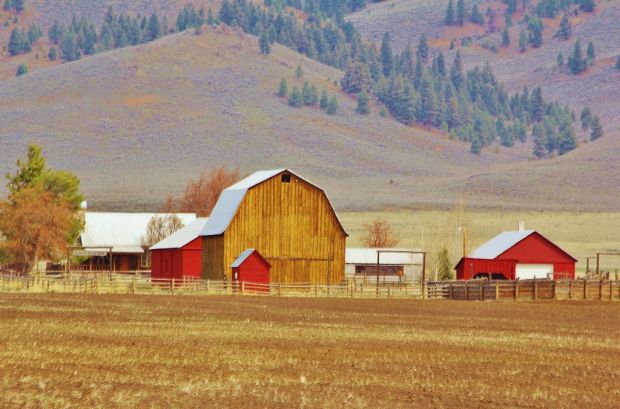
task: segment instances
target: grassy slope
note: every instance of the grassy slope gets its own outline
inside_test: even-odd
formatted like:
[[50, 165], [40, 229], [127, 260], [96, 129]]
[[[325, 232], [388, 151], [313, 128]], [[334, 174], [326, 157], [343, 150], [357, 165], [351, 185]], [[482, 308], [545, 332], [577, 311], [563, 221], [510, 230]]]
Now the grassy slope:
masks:
[[[568, 105], [578, 113], [584, 105], [590, 105], [595, 113], [600, 115], [606, 132], [606, 137], [579, 149], [561, 158], [526, 164], [510, 165], [468, 178], [466, 188], [480, 198], [487, 197], [490, 201], [502, 190], [509, 196], [526, 196], [537, 202], [544, 202], [551, 207], [555, 203], [568, 203], [582, 200], [578, 196], [588, 196], [592, 207], [596, 207], [595, 202], [614, 202], [617, 197], [616, 180], [620, 172], [620, 164], [616, 159], [620, 153], [620, 118], [617, 114], [617, 99], [620, 92], [620, 72], [613, 69], [614, 57], [620, 54], [620, 26], [616, 23], [620, 17], [620, 4], [616, 2], [597, 2], [597, 11], [593, 14], [582, 14], [572, 20], [573, 36], [568, 42], [553, 38], [560, 18], [545, 21], [545, 41], [542, 47], [522, 54], [516, 51], [520, 18], [515, 18], [516, 27], [511, 30], [512, 43], [509, 49], [501, 49], [496, 55], [480, 47], [479, 43], [489, 38], [499, 43], [499, 33], [486, 36], [470, 47], [461, 49], [467, 66], [479, 65], [489, 61], [500, 80], [511, 90], [519, 90], [523, 87], [542, 86], [545, 97]], [[447, 2], [443, 0], [403, 0], [373, 4], [366, 9], [348, 17], [367, 38], [379, 42], [384, 32], [389, 31], [397, 49], [401, 49], [411, 42], [415, 48], [420, 34], [426, 33], [432, 46], [445, 52], [450, 62], [455, 51], [448, 51], [450, 39], [468, 35], [484, 35], [478, 27], [470, 24], [463, 28], [443, 27], [442, 22]], [[557, 53], [561, 50], [568, 57], [576, 37], [581, 38], [584, 48], [588, 41], [593, 41], [597, 50], [597, 59], [594, 66], [581, 76], [573, 76], [560, 72], [555, 65]], [[578, 137], [582, 146], [588, 134], [581, 132]], [[487, 3], [501, 8], [497, 3]]]
[[[195, 176], [203, 169], [218, 165], [240, 166], [246, 172], [273, 166], [290, 166], [326, 187], [340, 207], [376, 207], [388, 204], [399, 206], [421, 203], [452, 202], [463, 174], [512, 158], [503, 154], [486, 154], [477, 159], [463, 154], [465, 146], [400, 124], [376, 114], [365, 117], [354, 113], [355, 103], [330, 82], [341, 77], [342, 73], [302, 57], [278, 45], [269, 57], [259, 55], [255, 38], [235, 32], [211, 29], [200, 37], [189, 32], [171, 36], [151, 44], [109, 52], [80, 61], [51, 68], [0, 83], [0, 93], [6, 97], [0, 102], [0, 121], [6, 125], [1, 141], [2, 172], [12, 169], [15, 158], [23, 156], [26, 144], [34, 141], [43, 145], [52, 165], [76, 171], [82, 179], [85, 191], [94, 204], [107, 207], [148, 207], [155, 201], [161, 201], [169, 191], [179, 191], [189, 177]], [[337, 116], [329, 116], [316, 108], [293, 109], [274, 95], [281, 77], [300, 87], [303, 82], [295, 82], [293, 71], [299, 63], [305, 68], [307, 81], [338, 95], [341, 106]], [[375, 194], [381, 188], [385, 197]]]

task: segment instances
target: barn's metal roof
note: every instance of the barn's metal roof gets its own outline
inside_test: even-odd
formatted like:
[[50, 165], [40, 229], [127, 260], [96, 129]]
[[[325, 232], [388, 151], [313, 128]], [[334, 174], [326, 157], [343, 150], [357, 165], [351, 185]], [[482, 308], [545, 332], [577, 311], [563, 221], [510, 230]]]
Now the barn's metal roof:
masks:
[[346, 248], [345, 253], [345, 263], [359, 265], [363, 264], [372, 265], [376, 265], [377, 259], [377, 251], [382, 251], [380, 254], [380, 265], [407, 265], [420, 263], [422, 257], [420, 254], [402, 253], [383, 253], [383, 251], [420, 251], [419, 250], [404, 248]]
[[255, 250], [255, 249], [250, 248], [252, 249], [247, 249], [242, 252], [234, 261], [231, 265], [231, 268], [235, 268], [240, 266]]
[[473, 252], [467, 256], [468, 258], [487, 259], [494, 259], [512, 247], [516, 244], [535, 232], [534, 230], [524, 230], [522, 231], [509, 231], [501, 233], [478, 248]]
[[[146, 234], [148, 222], [155, 216], [165, 216], [168, 214], [162, 213], [128, 213], [106, 212], [85, 212], [85, 227], [80, 236], [81, 245], [85, 247], [99, 247], [103, 248], [112, 247], [113, 253], [143, 253], [142, 242], [142, 237]], [[196, 220], [196, 215], [188, 213], [177, 213], [176, 215], [186, 225]]]
[[187, 225], [161, 241], [150, 247], [150, 250], [173, 249], [177, 249], [181, 248], [195, 239], [199, 236], [200, 232], [204, 227], [208, 220], [208, 218], [199, 218]]

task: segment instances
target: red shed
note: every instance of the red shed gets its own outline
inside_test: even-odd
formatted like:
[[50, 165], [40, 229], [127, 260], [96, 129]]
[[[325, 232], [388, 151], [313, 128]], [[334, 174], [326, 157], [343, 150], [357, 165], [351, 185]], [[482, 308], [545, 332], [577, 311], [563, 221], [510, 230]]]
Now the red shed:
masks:
[[529, 279], [538, 278], [561, 279], [574, 279], [576, 259], [534, 230], [520, 230], [516, 231], [503, 232], [477, 249], [470, 255], [461, 259], [455, 268], [457, 272], [457, 279], [470, 279], [490, 276], [494, 279]]
[[254, 283], [259, 284], [270, 284], [270, 270], [271, 266], [256, 249], [247, 249], [243, 251], [231, 265], [232, 271], [232, 277], [233, 281]]
[[199, 218], [194, 222], [182, 228], [150, 248], [151, 254], [151, 275], [152, 279], [182, 279], [185, 277], [200, 278], [202, 265], [202, 240], [199, 234], [207, 222], [208, 218]]

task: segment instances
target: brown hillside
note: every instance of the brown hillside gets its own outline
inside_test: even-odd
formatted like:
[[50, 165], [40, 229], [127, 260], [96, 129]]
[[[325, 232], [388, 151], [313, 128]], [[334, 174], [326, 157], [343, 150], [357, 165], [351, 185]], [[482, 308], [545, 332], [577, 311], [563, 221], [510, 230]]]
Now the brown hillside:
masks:
[[[240, 166], [243, 172], [282, 166], [293, 168], [325, 188], [339, 209], [451, 205], [462, 192], [473, 206], [502, 206], [523, 208], [618, 209], [617, 197], [620, 187], [598, 176], [610, 168], [618, 174], [617, 164], [597, 161], [585, 162], [589, 156], [596, 159], [595, 143], [564, 158], [540, 162], [527, 162], [527, 154], [512, 150], [483, 153], [479, 158], [469, 154], [469, 146], [380, 117], [376, 106], [370, 116], [355, 115], [355, 101], [339, 91], [332, 81], [340, 79], [343, 73], [305, 58], [283, 47], [275, 46], [270, 56], [259, 55], [256, 38], [220, 28], [208, 30], [199, 37], [190, 32], [170, 36], [149, 44], [100, 54], [77, 62], [60, 65], [1, 82], [0, 119], [4, 132], [0, 140], [0, 172], [13, 171], [15, 159], [23, 156], [28, 142], [41, 143], [51, 165], [78, 173], [91, 206], [99, 208], [152, 209], [170, 192], [180, 192], [186, 181], [204, 169], [218, 165]], [[317, 108], [294, 109], [274, 94], [282, 77], [287, 79], [290, 88], [304, 84], [293, 77], [297, 64], [304, 68], [304, 80], [339, 96], [339, 113], [332, 117]], [[610, 145], [612, 138], [605, 138], [600, 142]], [[596, 178], [598, 186], [589, 183]], [[607, 188], [599, 194], [598, 187]]]

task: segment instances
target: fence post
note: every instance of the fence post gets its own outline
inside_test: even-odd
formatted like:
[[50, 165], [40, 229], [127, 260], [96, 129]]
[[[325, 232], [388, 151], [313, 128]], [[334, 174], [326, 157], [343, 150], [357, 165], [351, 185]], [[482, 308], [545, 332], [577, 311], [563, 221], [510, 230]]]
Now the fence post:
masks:
[[172, 278], [170, 284], [171, 295], [174, 295], [174, 278]]
[[601, 278], [599, 281], [599, 300], [602, 300], [603, 296], [602, 294], [603, 292], [602, 287], [603, 289], [603, 281]]
[[613, 299], [613, 281], [611, 280], [609, 280], [609, 293], [610, 295], [609, 300], [612, 301]]
[[241, 284], [241, 294], [244, 294], [245, 288], [245, 281], [242, 281]]
[[495, 284], [495, 300], [498, 301], [499, 299], [499, 281], [496, 281]]
[[451, 280], [449, 283], [449, 299], [452, 300], [453, 298], [453, 284]]
[[278, 296], [281, 297], [281, 285], [279, 282], [277, 285], [278, 292]]
[[519, 282], [518, 280], [514, 282], [515, 287], [514, 296], [514, 300], [517, 301], [519, 297]]
[[569, 280], [569, 299], [572, 300], [573, 296], [573, 280]]
[[465, 299], [466, 301], [469, 300], [469, 288], [468, 281], [464, 281], [465, 287]]
[[480, 280], [479, 289], [479, 297], [480, 301], [484, 301], [484, 293], [483, 280]]
[[538, 279], [534, 278], [533, 289], [533, 300], [536, 301], [537, 299], [537, 292], [538, 288], [537, 284], [537, 280]]
[[583, 299], [586, 300], [587, 300], [587, 279], [584, 278], [583, 283], [584, 281], [583, 290]]
[[556, 300], [557, 300], [557, 291], [556, 287], [558, 282], [556, 280], [552, 280], [554, 281], [551, 281], [553, 286], [553, 299]]

